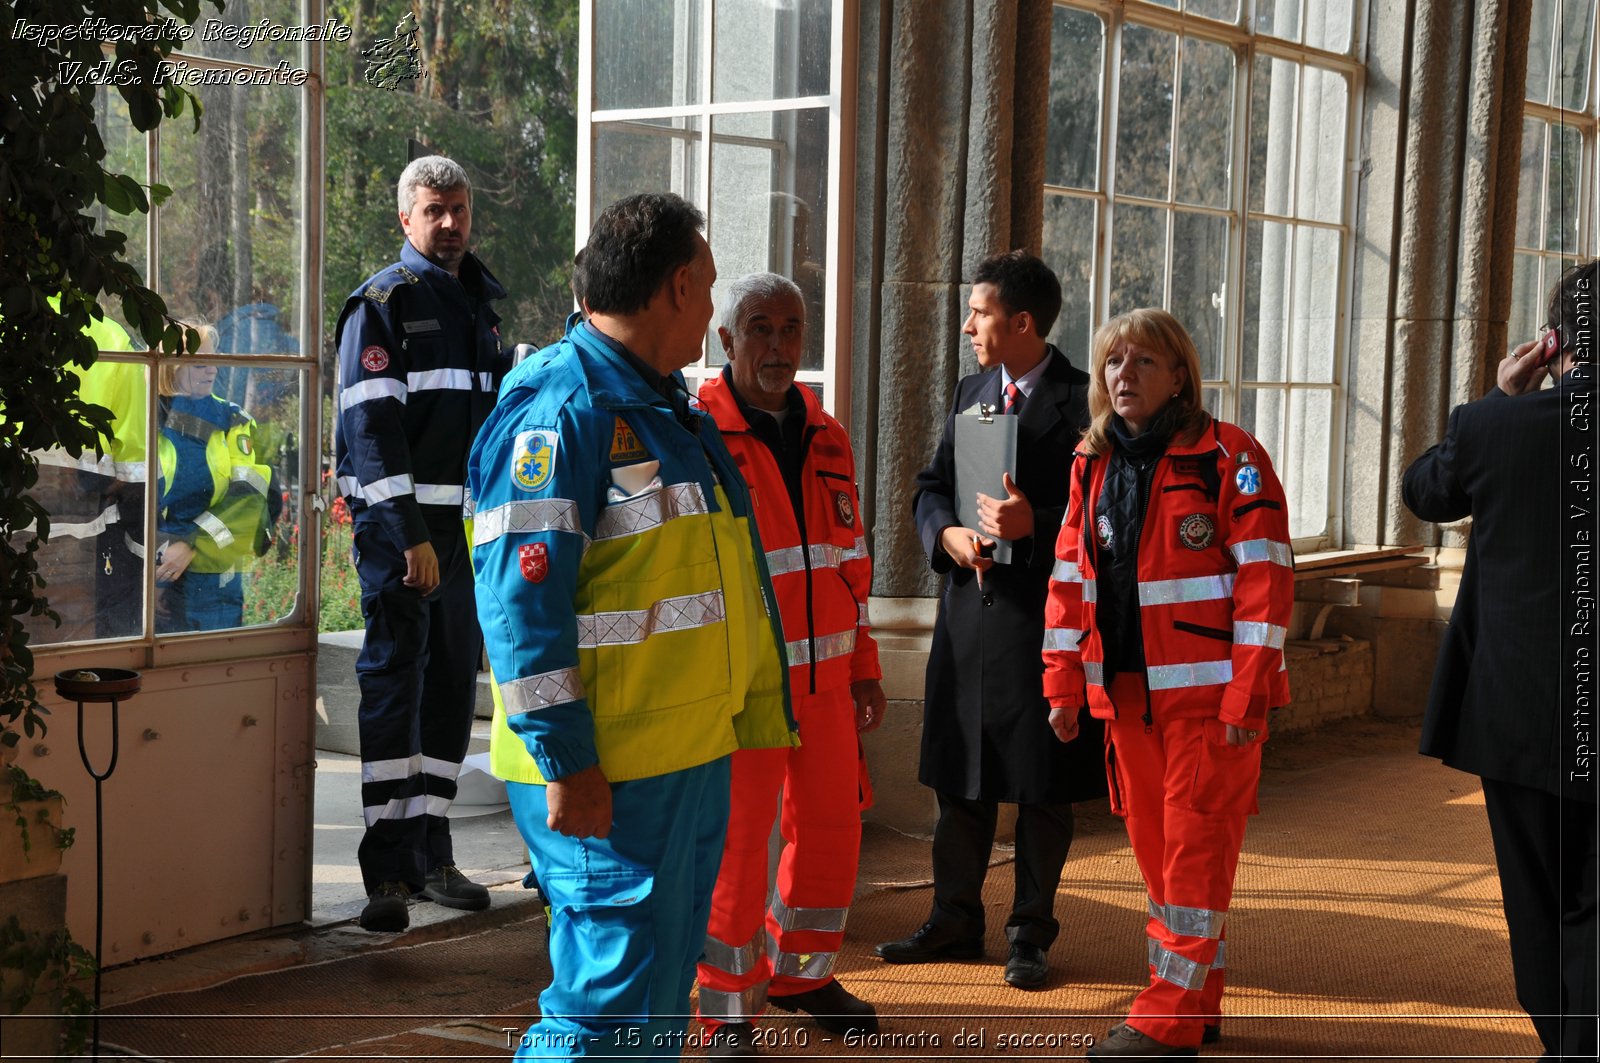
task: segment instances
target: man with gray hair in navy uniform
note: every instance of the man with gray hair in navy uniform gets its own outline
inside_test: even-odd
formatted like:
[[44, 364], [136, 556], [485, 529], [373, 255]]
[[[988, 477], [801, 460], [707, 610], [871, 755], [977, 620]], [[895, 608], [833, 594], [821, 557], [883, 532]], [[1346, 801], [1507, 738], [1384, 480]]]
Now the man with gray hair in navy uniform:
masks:
[[398, 180], [399, 221], [406, 236], [398, 261], [363, 283], [348, 299], [338, 321], [339, 383], [335, 443], [338, 483], [351, 515], [366, 637], [356, 665], [361, 697], [359, 716], [365, 832], [358, 854], [368, 901], [358, 921], [365, 930], [395, 932], [407, 928], [412, 895], [454, 908], [481, 909], [490, 905], [486, 888], [467, 879], [454, 865], [447, 814], [469, 742], [482, 644], [464, 528], [466, 459], [471, 442], [493, 406], [499, 383], [509, 366], [492, 303], [507, 292], [469, 250], [473, 201], [468, 176], [460, 164], [439, 155], [412, 160]]

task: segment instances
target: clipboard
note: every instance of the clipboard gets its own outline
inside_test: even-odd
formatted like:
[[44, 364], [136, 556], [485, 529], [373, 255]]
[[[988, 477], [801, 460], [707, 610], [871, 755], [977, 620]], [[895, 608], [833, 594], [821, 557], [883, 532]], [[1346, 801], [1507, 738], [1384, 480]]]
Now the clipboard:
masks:
[[[957, 516], [964, 527], [978, 529], [980, 521], [975, 497], [979, 492], [1001, 500], [1006, 497], [1003, 479], [1006, 472], [1016, 473], [1018, 416], [999, 413], [995, 406], [981, 403], [973, 410], [955, 416], [954, 454], [955, 458], [955, 500]], [[1012, 541], [997, 538], [992, 559], [998, 564], [1010, 564], [1012, 557]]]

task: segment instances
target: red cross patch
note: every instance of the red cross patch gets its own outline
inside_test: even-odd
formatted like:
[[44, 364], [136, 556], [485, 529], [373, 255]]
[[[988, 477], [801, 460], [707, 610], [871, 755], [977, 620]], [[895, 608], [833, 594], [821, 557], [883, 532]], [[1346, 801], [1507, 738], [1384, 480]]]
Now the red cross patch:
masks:
[[370, 372], [381, 372], [389, 366], [389, 356], [387, 351], [380, 346], [373, 345], [365, 348], [361, 353], [360, 359], [362, 366]]
[[521, 572], [525, 580], [535, 583], [542, 582], [548, 573], [548, 551], [546, 543], [534, 543], [519, 546], [518, 555]]

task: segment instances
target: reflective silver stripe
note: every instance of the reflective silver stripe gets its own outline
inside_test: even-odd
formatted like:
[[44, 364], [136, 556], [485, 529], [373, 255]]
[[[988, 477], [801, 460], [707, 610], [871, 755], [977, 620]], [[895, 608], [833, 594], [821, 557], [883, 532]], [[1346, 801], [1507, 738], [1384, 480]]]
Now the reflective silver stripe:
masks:
[[1220, 938], [1227, 912], [1208, 909], [1170, 905], [1163, 908], [1147, 897], [1150, 914], [1173, 933], [1178, 935], [1216, 939]]
[[481, 389], [492, 393], [495, 391], [492, 373], [485, 372], [478, 374]]
[[343, 411], [365, 402], [383, 398], [393, 398], [404, 404], [407, 400], [407, 383], [394, 378], [370, 378], [340, 389], [339, 397], [340, 409]]
[[829, 908], [789, 908], [778, 894], [774, 892], [771, 908], [771, 916], [782, 931], [805, 931], [842, 932], [846, 929], [849, 907]]
[[370, 761], [364, 761], [361, 766], [362, 783], [402, 780], [420, 771], [421, 757], [419, 753], [410, 757]]
[[465, 491], [462, 485], [442, 484], [426, 484], [418, 483], [414, 488], [417, 500], [420, 504], [461, 506], [465, 498]]
[[791, 666], [806, 665], [813, 662], [811, 645], [814, 640], [816, 651], [815, 662], [850, 655], [855, 649], [857, 629], [852, 628], [842, 632], [812, 639], [801, 639], [786, 643], [788, 661]]
[[740, 947], [731, 946], [708, 934], [705, 940], [702, 962], [732, 976], [742, 976], [754, 969], [765, 941], [765, 934], [759, 931], [752, 939]]
[[737, 993], [718, 991], [701, 986], [698, 995], [700, 1013], [707, 1017], [726, 1022], [748, 1021], [757, 1017], [765, 1006], [767, 999], [767, 985], [764, 983]]
[[1211, 965], [1201, 964], [1168, 950], [1153, 938], [1148, 941], [1148, 961], [1156, 976], [1186, 990], [1198, 990], [1203, 988]]
[[234, 535], [224, 522], [208, 510], [194, 518], [194, 523], [207, 533], [219, 547], [227, 547], [234, 542]]
[[436, 390], [474, 390], [474, 375], [471, 371], [463, 369], [436, 369], [427, 371], [408, 373], [406, 382], [411, 391]]
[[1083, 666], [1086, 684], [1104, 687], [1102, 662], [1092, 661], [1084, 661]]
[[1219, 941], [1216, 956], [1211, 966], [1212, 971], [1220, 971], [1225, 969], [1225, 957], [1227, 946], [1227, 941]]
[[1086, 603], [1095, 603], [1097, 600], [1097, 585], [1096, 580], [1089, 578], [1084, 578], [1082, 581], [1082, 601]]
[[337, 480], [338, 488], [341, 494], [347, 497], [361, 498], [361, 490], [359, 482], [354, 476], [339, 476]]
[[31, 451], [38, 465], [63, 468], [85, 473], [100, 475], [125, 482], [144, 483], [147, 477], [145, 462], [117, 462], [109, 455], [96, 455], [92, 449], [83, 451], [76, 460], [59, 448]]
[[557, 531], [582, 534], [575, 501], [562, 498], [543, 498], [510, 502], [475, 514], [473, 520], [473, 546], [480, 547], [505, 535]]
[[424, 815], [447, 816], [452, 799], [435, 795], [420, 794], [405, 798], [398, 798], [381, 805], [363, 806], [365, 824], [370, 827], [380, 821], [402, 820]]
[[498, 685], [505, 711], [508, 716], [535, 711], [555, 705], [576, 701], [585, 696], [579, 671], [576, 667], [561, 669], [513, 680]]
[[869, 615], [869, 606], [866, 602], [858, 603], [858, 627], [866, 627], [870, 626]]
[[1080, 570], [1076, 563], [1057, 559], [1052, 570], [1050, 578], [1058, 582], [1068, 583], [1083, 582]]
[[124, 537], [125, 544], [131, 553], [142, 560], [145, 556], [145, 549], [143, 543], [134, 540], [131, 535], [125, 534]]
[[698, 483], [690, 482], [668, 485], [659, 490], [644, 493], [606, 507], [597, 520], [595, 537], [597, 541], [642, 533], [678, 517], [704, 514], [708, 512], [705, 496]]
[[1287, 628], [1265, 622], [1243, 621], [1236, 620], [1233, 624], [1235, 644], [1242, 645], [1262, 646], [1282, 650], [1287, 636]]
[[1146, 678], [1148, 689], [1152, 691], [1224, 684], [1230, 682], [1233, 676], [1231, 659], [1146, 667]]
[[354, 495], [370, 504], [379, 502], [392, 498], [415, 494], [414, 478], [408, 474], [401, 474], [358, 486]]
[[435, 777], [455, 781], [459, 776], [462, 765], [459, 760], [446, 760], [422, 754], [420, 764], [422, 773]]
[[720, 589], [699, 594], [660, 600], [645, 610], [608, 612], [577, 615], [578, 642], [579, 648], [640, 643], [656, 633], [691, 629], [722, 622], [725, 618], [725, 603]]
[[851, 547], [842, 553], [841, 562], [865, 559], [868, 557], [866, 540], [864, 536], [858, 536]]
[[774, 956], [773, 967], [774, 975], [817, 980], [827, 979], [831, 974], [837, 958], [837, 952], [799, 953], [790, 953], [778, 951]]
[[1139, 599], [1141, 605], [1168, 605], [1231, 598], [1234, 578], [1232, 573], [1218, 575], [1146, 582], [1139, 583]]
[[1261, 562], [1269, 562], [1291, 568], [1293, 564], [1293, 553], [1290, 544], [1264, 538], [1244, 541], [1232, 545], [1230, 549], [1239, 565]]
[[421, 773], [449, 780], [455, 780], [459, 775], [461, 763], [423, 755], [419, 753], [408, 757], [362, 762], [362, 783], [376, 782], [399, 781]]
[[1045, 628], [1042, 650], [1047, 651], [1072, 651], [1077, 650], [1083, 633], [1081, 629], [1069, 628]]
[[[120, 519], [119, 508], [115, 503], [105, 509], [93, 521], [74, 523], [51, 522], [50, 535], [53, 540], [58, 535], [78, 539], [90, 538], [98, 535]], [[31, 522], [29, 528], [35, 526]]]
[[[865, 556], [863, 545], [861, 554], [856, 554], [856, 547], [849, 550], [827, 543], [820, 543], [809, 546], [811, 570], [838, 569], [843, 562]], [[800, 545], [769, 551], [766, 555], [770, 577], [774, 577], [804, 570], [804, 553]]]
[[248, 485], [259, 494], [264, 495], [268, 494], [269, 488], [269, 481], [254, 466], [233, 466], [230, 479], [234, 482], [243, 483]]

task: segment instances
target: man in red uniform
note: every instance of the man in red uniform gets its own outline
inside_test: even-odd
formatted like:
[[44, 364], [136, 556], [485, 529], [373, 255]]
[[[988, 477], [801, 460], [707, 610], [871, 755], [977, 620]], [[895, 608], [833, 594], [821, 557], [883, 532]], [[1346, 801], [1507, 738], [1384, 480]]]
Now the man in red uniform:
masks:
[[[838, 1033], [877, 1031], [876, 1009], [845, 990], [832, 976], [855, 883], [860, 841], [860, 811], [868, 798], [859, 734], [878, 727], [886, 704], [875, 642], [868, 632], [867, 603], [871, 578], [848, 435], [808, 388], [794, 383], [803, 347], [805, 305], [798, 285], [772, 273], [756, 273], [732, 282], [718, 332], [728, 360], [722, 375], [704, 383], [698, 393], [749, 483], [766, 561], [781, 613], [800, 748], [740, 751], [733, 755], [731, 818], [703, 956], [698, 968], [700, 1018], [713, 1029], [712, 1056], [755, 1056], [753, 1022], [766, 1004], [811, 1013], [823, 1028]], [[784, 843], [775, 890], [768, 905], [768, 843], [781, 785], [784, 794], [781, 821]]]

